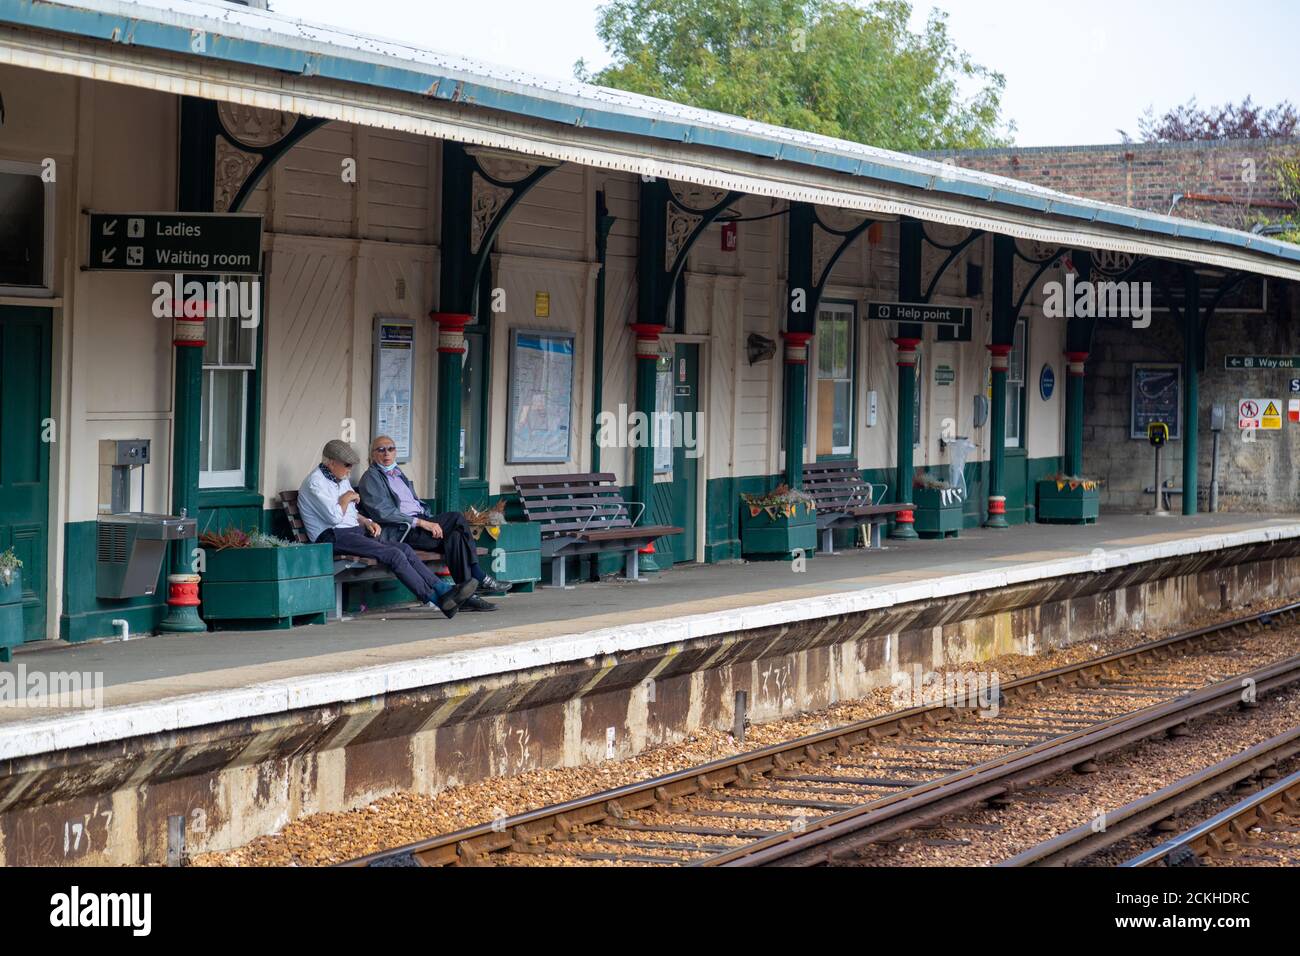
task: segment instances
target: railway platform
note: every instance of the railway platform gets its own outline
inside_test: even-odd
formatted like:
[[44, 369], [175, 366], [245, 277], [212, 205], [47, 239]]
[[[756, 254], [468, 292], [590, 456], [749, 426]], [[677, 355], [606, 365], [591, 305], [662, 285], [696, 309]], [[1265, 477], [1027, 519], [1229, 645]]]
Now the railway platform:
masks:
[[[1106, 514], [1098, 524], [1068, 530], [1046, 525], [964, 532], [962, 537], [812, 558], [801, 573], [784, 563], [678, 567], [646, 583], [610, 581], [503, 598], [494, 615], [464, 613], [451, 622], [424, 612], [390, 609], [292, 631], [153, 636], [118, 642], [30, 647], [4, 667], [15, 687], [23, 675], [93, 674], [102, 685], [97, 708], [67, 697], [31, 707], [9, 699], [0, 708], [0, 859], [5, 863], [123, 863], [163, 861], [179, 819], [190, 852], [236, 846], [303, 814], [356, 806], [399, 789], [425, 790], [543, 766], [573, 765], [628, 755], [702, 727], [729, 727], [740, 705], [754, 721], [812, 709], [887, 686], [897, 671], [1041, 650], [1121, 630], [1169, 628], [1206, 613], [1287, 597], [1300, 566], [1300, 522], [1289, 516], [1204, 515], [1174, 519]], [[77, 823], [78, 841], [64, 840], [71, 820]]]

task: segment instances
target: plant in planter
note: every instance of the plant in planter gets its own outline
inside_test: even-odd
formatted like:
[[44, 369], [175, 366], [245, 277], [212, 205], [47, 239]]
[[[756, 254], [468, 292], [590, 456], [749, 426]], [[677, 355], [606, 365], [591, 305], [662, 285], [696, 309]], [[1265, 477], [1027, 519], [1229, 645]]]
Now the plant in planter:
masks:
[[743, 504], [741, 518], [741, 554], [747, 558], [791, 560], [799, 552], [808, 557], [812, 556], [816, 543], [816, 521], [814, 500], [804, 493], [782, 484], [766, 494], [741, 494]]
[[502, 499], [488, 508], [467, 507], [464, 514], [472, 535], [480, 546], [488, 549], [489, 573], [500, 580], [512, 582], [518, 592], [531, 593], [541, 578], [541, 549], [540, 526], [531, 522], [507, 523], [505, 516], [506, 500]]
[[914, 529], [921, 537], [957, 537], [962, 527], [965, 491], [926, 472], [917, 472], [913, 479]]
[[1099, 480], [1059, 473], [1037, 481], [1037, 503], [1036, 520], [1041, 523], [1070, 523], [1075, 524], [1094, 523], [1099, 515]]
[[23, 564], [11, 547], [0, 554], [0, 662], [9, 662], [12, 648], [22, 644], [24, 636], [22, 569]]
[[295, 623], [323, 623], [334, 602], [333, 553], [330, 544], [302, 544], [286, 541], [258, 531], [248, 532], [230, 528], [218, 533], [207, 532], [199, 537], [204, 553], [201, 590], [204, 618], [213, 624], [214, 629], [244, 629], [289, 628]]

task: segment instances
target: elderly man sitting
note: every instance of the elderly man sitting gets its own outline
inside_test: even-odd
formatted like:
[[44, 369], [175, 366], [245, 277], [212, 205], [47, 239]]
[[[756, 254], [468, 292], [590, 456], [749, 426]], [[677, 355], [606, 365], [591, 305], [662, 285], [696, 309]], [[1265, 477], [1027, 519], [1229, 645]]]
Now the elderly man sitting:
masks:
[[[511, 588], [510, 582], [501, 582], [484, 572], [477, 560], [477, 547], [464, 516], [455, 512], [432, 515], [414, 492], [413, 484], [396, 463], [396, 444], [390, 436], [380, 435], [371, 442], [371, 464], [359, 482], [363, 514], [382, 524], [384, 540], [406, 543], [420, 550], [441, 552], [454, 581], [476, 580], [481, 592], [503, 594]], [[467, 610], [493, 611], [497, 606], [476, 595], [464, 604]]]
[[426, 606], [439, 608], [447, 618], [453, 618], [461, 606], [473, 596], [479, 582], [471, 578], [453, 587], [440, 580], [438, 576], [428, 569], [409, 545], [380, 540], [382, 529], [378, 523], [358, 513], [357, 506], [360, 497], [350, 484], [349, 474], [360, 458], [349, 443], [336, 439], [324, 445], [321, 464], [308, 475], [299, 489], [298, 507], [307, 535], [311, 541], [332, 543], [335, 554], [373, 558], [389, 569]]

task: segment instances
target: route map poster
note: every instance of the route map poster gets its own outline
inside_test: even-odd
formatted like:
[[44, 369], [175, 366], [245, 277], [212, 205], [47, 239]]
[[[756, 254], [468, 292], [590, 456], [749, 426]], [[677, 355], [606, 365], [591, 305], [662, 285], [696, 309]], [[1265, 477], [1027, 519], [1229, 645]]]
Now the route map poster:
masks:
[[513, 330], [511, 342], [509, 396], [509, 425], [507, 458], [510, 463], [555, 463], [568, 461], [570, 454], [570, 434], [574, 357], [574, 333]]
[[1147, 425], [1152, 422], [1165, 422], [1168, 426], [1170, 440], [1178, 440], [1181, 436], [1181, 367], [1176, 364], [1133, 364], [1132, 369], [1131, 396], [1131, 439], [1147, 439]]
[[387, 435], [392, 437], [397, 448], [397, 463], [407, 463], [410, 457], [415, 324], [403, 318], [377, 317], [376, 325], [372, 436]]

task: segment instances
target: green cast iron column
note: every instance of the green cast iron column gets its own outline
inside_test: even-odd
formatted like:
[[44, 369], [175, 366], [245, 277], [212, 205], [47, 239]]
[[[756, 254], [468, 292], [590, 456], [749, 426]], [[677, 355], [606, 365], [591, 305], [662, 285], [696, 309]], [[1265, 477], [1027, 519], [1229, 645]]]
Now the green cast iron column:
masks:
[[591, 460], [591, 472], [600, 472], [602, 456], [599, 442], [600, 418], [603, 408], [604, 370], [604, 337], [606, 302], [606, 266], [608, 237], [616, 218], [608, 213], [604, 191], [596, 193], [596, 251], [598, 270], [596, 279], [593, 352]]
[[[653, 414], [656, 408], [657, 364], [659, 356], [659, 337], [665, 328], [661, 325], [634, 323], [631, 327], [636, 336], [635, 410], [645, 413], [647, 422], [654, 422]], [[654, 441], [657, 436], [654, 427], [648, 427], [646, 440], [635, 444], [633, 476], [636, 499], [645, 504], [644, 517], [640, 524], [659, 524], [659, 517], [654, 513]], [[640, 567], [644, 570], [658, 570], [658, 565], [653, 554], [642, 554]]]
[[784, 355], [785, 449], [785, 483], [792, 489], [802, 489], [802, 471], [807, 412], [807, 375], [808, 343], [814, 336], [809, 332], [785, 332], [781, 334], [785, 341]]
[[[898, 337], [893, 340], [898, 349], [897, 364], [897, 390], [898, 394], [895, 490], [897, 503], [909, 502], [912, 498], [914, 455], [913, 409], [916, 397], [916, 351], [922, 340], [922, 326], [911, 323], [898, 323]], [[903, 217], [899, 223], [899, 301], [906, 303], [919, 303], [923, 301], [921, 290], [922, 225], [919, 220]], [[919, 537], [914, 529], [914, 515], [910, 510], [897, 515], [890, 538], [909, 540]]]
[[460, 313], [431, 313], [431, 318], [438, 324], [438, 372], [436, 434], [437, 455], [434, 469], [436, 512], [461, 511], [460, 494], [460, 444], [463, 358], [466, 350], [463, 330], [471, 319], [471, 315]]
[[1066, 352], [1067, 364], [1066, 393], [1066, 435], [1064, 471], [1071, 476], [1083, 476], [1083, 435], [1085, 363], [1088, 357], [1088, 352]]
[[989, 470], [988, 515], [985, 527], [1006, 529], [1005, 464], [1006, 404], [1007, 375], [1016, 319], [1014, 308], [1014, 270], [1015, 240], [1010, 236], [998, 235], [994, 237], [991, 342], [988, 346], [991, 357], [990, 461]]
[[1196, 515], [1198, 506], [1198, 460], [1199, 384], [1198, 380], [1200, 311], [1199, 298], [1199, 277], [1194, 268], [1186, 266], [1183, 271], [1185, 292], [1183, 316], [1184, 322], [1184, 361], [1183, 482], [1183, 515]]
[[1006, 528], [1006, 500], [1004, 490], [1006, 416], [1006, 391], [1011, 345], [1001, 344], [991, 344], [987, 347], [991, 354], [991, 414], [989, 488], [987, 528]]

